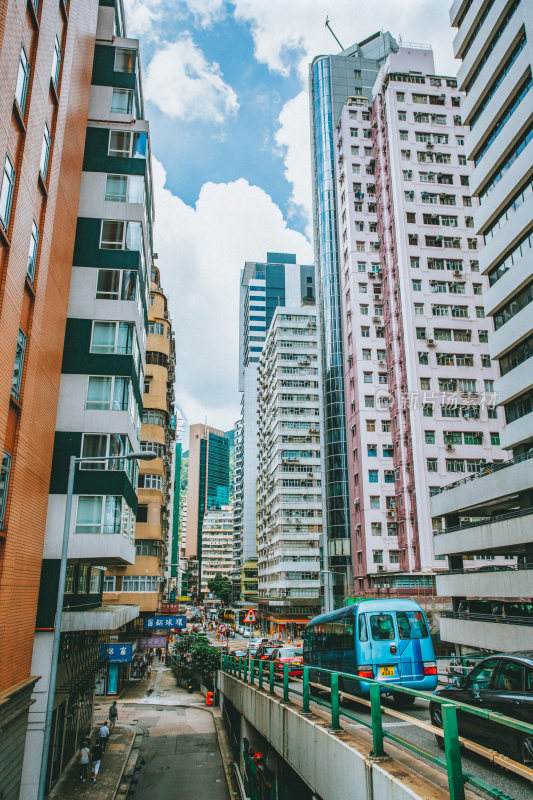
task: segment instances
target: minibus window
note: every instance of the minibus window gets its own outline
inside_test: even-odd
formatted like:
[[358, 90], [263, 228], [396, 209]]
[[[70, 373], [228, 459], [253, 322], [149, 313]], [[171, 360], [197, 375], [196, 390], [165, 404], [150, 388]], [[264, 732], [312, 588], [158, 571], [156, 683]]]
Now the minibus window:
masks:
[[382, 640], [394, 640], [395, 634], [392, 616], [388, 614], [382, 614], [380, 615], [372, 615], [370, 618], [370, 623], [372, 638], [377, 641]]
[[413, 611], [409, 612], [397, 612], [396, 615], [400, 639], [418, 639], [427, 638], [428, 632], [426, 624], [422, 612], [418, 611]]
[[360, 614], [358, 623], [359, 639], [361, 641], [368, 641], [368, 634], [367, 630], [366, 617], [364, 614]]

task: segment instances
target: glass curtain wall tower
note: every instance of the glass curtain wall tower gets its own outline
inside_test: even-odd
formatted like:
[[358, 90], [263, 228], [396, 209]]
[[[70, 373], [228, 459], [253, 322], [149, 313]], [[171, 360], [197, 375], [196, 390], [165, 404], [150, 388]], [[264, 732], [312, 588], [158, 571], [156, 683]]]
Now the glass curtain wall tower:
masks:
[[398, 47], [389, 32], [376, 34], [336, 55], [317, 56], [313, 61], [310, 70], [311, 132], [312, 147], [314, 233], [318, 291], [318, 307], [322, 365], [324, 512], [324, 563], [326, 568], [325, 597], [326, 609], [341, 603], [343, 594], [350, 585], [352, 573], [351, 567], [350, 524], [343, 361], [343, 342], [340, 299], [339, 268], [339, 247], [337, 229], [336, 165], [334, 143], [334, 132], [345, 101], [350, 96], [370, 96], [381, 61]]

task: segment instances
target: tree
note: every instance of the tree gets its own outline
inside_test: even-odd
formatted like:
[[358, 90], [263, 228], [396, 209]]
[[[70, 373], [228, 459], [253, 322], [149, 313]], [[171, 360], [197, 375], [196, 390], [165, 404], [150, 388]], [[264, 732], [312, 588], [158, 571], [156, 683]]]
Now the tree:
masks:
[[232, 586], [228, 577], [219, 573], [207, 583], [209, 591], [216, 595], [222, 602], [226, 604], [230, 601], [232, 593]]

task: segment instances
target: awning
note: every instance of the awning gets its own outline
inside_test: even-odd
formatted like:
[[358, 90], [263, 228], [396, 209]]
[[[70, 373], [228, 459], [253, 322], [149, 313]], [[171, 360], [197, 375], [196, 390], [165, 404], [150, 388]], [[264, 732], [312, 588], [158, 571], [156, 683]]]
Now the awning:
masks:
[[281, 625], [283, 625], [291, 623], [306, 624], [312, 619], [308, 616], [279, 617], [275, 616], [267, 616], [266, 619]]
[[73, 610], [63, 611], [61, 622], [61, 632], [67, 632], [93, 630], [104, 630], [111, 631], [119, 628], [139, 616], [140, 609], [138, 605], [110, 605], [112, 604], [86, 610]]

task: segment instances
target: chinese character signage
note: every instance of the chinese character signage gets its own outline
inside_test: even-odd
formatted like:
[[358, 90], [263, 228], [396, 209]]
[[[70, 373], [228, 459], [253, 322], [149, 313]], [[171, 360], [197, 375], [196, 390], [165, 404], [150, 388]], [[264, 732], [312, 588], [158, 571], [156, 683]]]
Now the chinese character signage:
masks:
[[178, 603], [175, 603], [171, 602], [169, 603], [162, 603], [162, 609], [161, 609], [164, 614], [177, 614], [178, 610]]
[[113, 643], [108, 645], [108, 655], [109, 663], [127, 663], [131, 662], [135, 645], [132, 643]]
[[186, 616], [157, 616], [155, 617], [146, 617], [144, 620], [144, 629], [161, 630], [178, 628], [185, 629], [186, 627]]
[[144, 637], [138, 640], [138, 646], [141, 648], [147, 648], [160, 647], [165, 648], [167, 644], [167, 639], [166, 635], [162, 636], [158, 636]]

